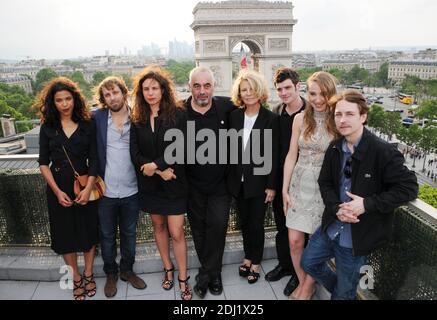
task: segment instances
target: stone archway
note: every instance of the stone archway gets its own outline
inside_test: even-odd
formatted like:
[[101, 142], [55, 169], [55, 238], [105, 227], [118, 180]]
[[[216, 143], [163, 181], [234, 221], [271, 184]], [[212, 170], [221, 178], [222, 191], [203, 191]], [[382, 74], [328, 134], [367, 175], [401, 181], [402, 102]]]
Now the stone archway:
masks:
[[261, 39], [259, 37], [243, 36], [233, 36], [229, 38], [229, 43], [230, 55], [232, 55], [232, 51], [238, 43], [242, 42], [243, 43], [249, 47], [251, 53], [252, 53], [251, 57], [254, 62], [253, 64], [255, 70], [260, 71], [259, 66], [260, 57], [262, 56], [263, 52], [262, 53], [263, 48]]
[[274, 70], [280, 66], [291, 66], [292, 54], [292, 32], [297, 20], [293, 19], [293, 6], [291, 2], [273, 2], [249, 0], [245, 1], [224, 1], [216, 3], [199, 2], [193, 10], [194, 20], [191, 26], [195, 36], [195, 49], [196, 65], [208, 66], [214, 72], [216, 79], [216, 95], [229, 95], [232, 84], [232, 50], [238, 42], [243, 42], [250, 48], [255, 64], [255, 68], [262, 73], [270, 84], [270, 89], [274, 90], [272, 79]]

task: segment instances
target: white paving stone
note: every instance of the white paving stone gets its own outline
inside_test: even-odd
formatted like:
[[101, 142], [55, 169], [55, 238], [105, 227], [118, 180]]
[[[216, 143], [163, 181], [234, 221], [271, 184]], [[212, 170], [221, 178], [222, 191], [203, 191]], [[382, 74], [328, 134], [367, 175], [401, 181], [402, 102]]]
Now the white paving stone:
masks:
[[0, 281], [0, 300], [30, 300], [34, 294], [35, 291], [38, 285], [38, 281]]

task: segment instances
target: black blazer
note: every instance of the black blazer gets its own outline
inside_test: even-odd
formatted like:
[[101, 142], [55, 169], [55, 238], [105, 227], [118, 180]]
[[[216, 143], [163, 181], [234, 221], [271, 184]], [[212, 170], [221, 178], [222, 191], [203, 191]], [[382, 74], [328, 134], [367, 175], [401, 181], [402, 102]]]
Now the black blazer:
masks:
[[[186, 131], [186, 111], [181, 109], [177, 109], [176, 116], [176, 121], [174, 125], [168, 125], [163, 122], [159, 115], [155, 120], [155, 132], [153, 132], [149, 121], [144, 124], [140, 123], [132, 124], [130, 132], [130, 148], [131, 158], [134, 165], [138, 181], [139, 193], [151, 193], [172, 199], [180, 198], [186, 196], [188, 186], [186, 177], [184, 164], [168, 164], [163, 156], [166, 148], [174, 142], [172, 141], [164, 141], [164, 137], [167, 130], [175, 128], [181, 130], [185, 137]], [[151, 177], [144, 176], [140, 170], [142, 165], [151, 162], [155, 163], [161, 171], [171, 167], [174, 171], [177, 178], [169, 181], [164, 181], [160, 176], [156, 174]], [[185, 138], [179, 142], [183, 142], [182, 151], [185, 144]]]
[[[268, 175], [254, 175], [254, 168], [261, 168], [264, 164], [255, 164], [252, 155], [250, 155], [250, 164], [242, 164], [242, 156], [243, 136], [239, 134], [238, 143], [238, 164], [231, 164], [227, 182], [229, 191], [234, 197], [238, 197], [242, 185], [244, 185], [244, 198], [256, 197], [265, 195], [265, 189], [275, 189], [278, 161], [278, 144], [279, 122], [278, 116], [269, 110], [261, 107], [259, 113], [252, 130], [257, 129], [261, 129], [260, 151], [262, 156], [265, 154], [264, 149], [271, 146], [272, 150], [271, 169]], [[236, 129], [238, 132], [244, 128], [244, 115], [245, 109], [241, 108], [232, 112], [230, 116], [230, 128]], [[272, 129], [272, 140], [266, 145], [264, 145], [264, 129]], [[253, 150], [252, 141], [252, 132], [248, 142], [252, 147]], [[244, 177], [244, 183], [240, 182], [243, 175]]]

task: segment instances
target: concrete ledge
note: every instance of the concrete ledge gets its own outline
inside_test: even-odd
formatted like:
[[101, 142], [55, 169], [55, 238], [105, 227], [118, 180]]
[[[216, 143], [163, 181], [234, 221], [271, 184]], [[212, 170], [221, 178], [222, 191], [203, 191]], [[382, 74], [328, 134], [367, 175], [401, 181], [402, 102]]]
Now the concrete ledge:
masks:
[[[56, 254], [49, 248], [9, 248], [0, 248], [0, 280], [52, 281], [58, 281], [63, 274], [59, 273], [60, 269], [64, 262], [61, 256]], [[155, 242], [137, 245], [136, 261], [134, 267], [134, 271], [140, 274], [161, 272], [163, 267]], [[240, 234], [227, 236], [225, 249], [223, 260], [224, 265], [239, 263], [243, 260], [244, 255], [243, 250], [242, 238]], [[265, 241], [265, 246], [263, 260], [276, 258], [275, 235], [275, 231], [266, 232]], [[188, 269], [194, 269], [200, 266], [195, 250], [193, 241], [191, 239], [187, 241], [188, 249]], [[94, 273], [96, 277], [100, 277], [105, 276], [103, 269], [103, 261], [100, 255], [96, 255], [94, 266]], [[82, 269], [84, 265], [83, 256], [79, 255], [79, 265]], [[173, 255], [172, 256], [173, 260], [176, 265]]]

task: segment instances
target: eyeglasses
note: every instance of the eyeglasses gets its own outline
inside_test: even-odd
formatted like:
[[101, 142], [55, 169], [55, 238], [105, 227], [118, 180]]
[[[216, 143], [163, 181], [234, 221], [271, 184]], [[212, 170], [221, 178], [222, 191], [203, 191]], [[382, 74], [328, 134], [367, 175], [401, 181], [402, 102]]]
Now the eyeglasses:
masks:
[[346, 161], [346, 163], [343, 172], [344, 176], [348, 179], [350, 179], [352, 176], [352, 157], [350, 156]]

